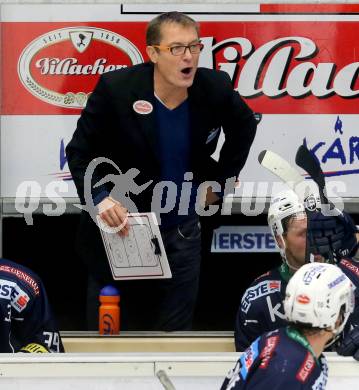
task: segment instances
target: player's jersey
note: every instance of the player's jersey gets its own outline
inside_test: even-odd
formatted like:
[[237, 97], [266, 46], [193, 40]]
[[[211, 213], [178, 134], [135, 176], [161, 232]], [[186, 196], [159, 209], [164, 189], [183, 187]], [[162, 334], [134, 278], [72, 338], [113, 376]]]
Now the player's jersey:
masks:
[[[290, 278], [289, 270], [287, 265], [283, 263], [280, 267], [270, 271], [256, 279], [245, 292], [241, 300], [241, 304], [237, 313], [235, 328], [235, 342], [237, 351], [243, 351], [258, 337], [264, 333], [281, 327], [286, 325], [284, 313], [283, 303], [286, 287]], [[346, 274], [356, 288], [356, 300], [355, 311], [351, 315], [347, 323], [346, 328], [341, 337], [344, 337], [346, 331], [352, 327], [359, 325], [359, 264], [351, 259], [343, 259], [338, 265], [341, 270]]]
[[327, 382], [328, 369], [325, 357], [322, 355], [316, 358], [306, 338], [302, 336], [299, 332], [289, 327], [285, 327], [265, 334], [253, 342], [249, 348], [242, 354], [235, 367], [230, 372], [224, 381], [221, 390], [294, 390], [324, 390]]
[[37, 275], [27, 268], [14, 263], [8, 260], [0, 259], [0, 319], [1, 323], [0, 330], [0, 353], [23, 352], [63, 352], [64, 350], [57, 327], [50, 308], [44, 288], [41, 281]]
[[265, 334], [254, 341], [250, 347], [242, 354], [233, 370], [230, 371], [223, 383], [221, 390], [304, 390], [324, 390], [328, 379], [328, 367], [324, 355], [320, 355], [317, 359], [313, 351], [306, 338], [302, 336], [299, 332], [289, 327], [285, 327]]
[[235, 342], [237, 351], [243, 351], [256, 339], [264, 333], [274, 330], [286, 325], [282, 302], [285, 295], [285, 291], [290, 275], [287, 267], [283, 264], [281, 267], [273, 269], [256, 279], [245, 292], [242, 297], [240, 306], [237, 314], [235, 328]]

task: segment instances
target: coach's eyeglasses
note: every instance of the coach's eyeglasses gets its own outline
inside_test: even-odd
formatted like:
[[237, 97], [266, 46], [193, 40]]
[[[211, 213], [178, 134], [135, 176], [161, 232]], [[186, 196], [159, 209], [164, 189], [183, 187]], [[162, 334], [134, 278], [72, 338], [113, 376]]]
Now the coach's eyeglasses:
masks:
[[165, 46], [159, 45], [151, 45], [154, 47], [162, 51], [168, 51], [173, 55], [175, 56], [184, 55], [187, 49], [189, 50], [191, 54], [199, 54], [203, 48], [204, 46], [203, 44], [199, 42], [200, 43], [196, 43], [188, 45]]

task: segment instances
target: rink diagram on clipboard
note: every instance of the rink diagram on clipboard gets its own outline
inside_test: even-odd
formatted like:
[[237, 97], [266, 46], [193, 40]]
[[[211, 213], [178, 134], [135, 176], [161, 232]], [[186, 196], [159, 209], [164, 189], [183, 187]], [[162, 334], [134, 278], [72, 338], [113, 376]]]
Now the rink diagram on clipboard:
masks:
[[[129, 214], [128, 219], [130, 227], [128, 236], [122, 237], [115, 233], [100, 228], [104, 244], [111, 269], [114, 279], [139, 278], [166, 278], [171, 277], [170, 271], [160, 232], [153, 213], [147, 213], [139, 214]], [[99, 227], [104, 225], [99, 218]]]

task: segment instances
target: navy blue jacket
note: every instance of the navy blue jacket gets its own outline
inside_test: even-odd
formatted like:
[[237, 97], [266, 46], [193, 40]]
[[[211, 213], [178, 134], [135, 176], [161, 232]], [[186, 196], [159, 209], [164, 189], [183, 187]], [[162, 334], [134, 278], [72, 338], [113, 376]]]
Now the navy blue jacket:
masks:
[[[101, 76], [82, 113], [73, 136], [66, 148], [66, 153], [70, 170], [81, 202], [85, 203], [86, 194], [97, 200], [105, 193], [110, 193], [114, 187], [114, 183], [109, 182], [96, 186], [104, 177], [119, 176], [118, 168], [123, 173], [134, 167], [140, 172], [135, 180], [138, 185], [153, 181], [145, 190], [138, 193], [131, 192], [130, 197], [140, 213], [151, 211], [153, 189], [161, 179], [161, 164], [157, 148], [158, 143], [154, 89], [154, 68], [152, 63], [143, 63], [128, 68], [106, 73]], [[189, 168], [193, 175], [193, 184], [213, 180], [223, 185], [228, 178], [238, 176], [245, 163], [256, 132], [257, 123], [252, 111], [233, 88], [229, 77], [225, 72], [198, 67], [192, 86], [188, 90], [188, 103], [191, 129], [190, 142]], [[98, 279], [102, 278], [103, 282], [112, 279], [104, 251], [99, 229], [92, 221], [87, 212], [81, 212], [80, 231], [77, 243], [79, 252], [92, 273]], [[107, 157], [119, 168], [103, 163], [93, 172], [91, 184], [87, 186], [84, 179], [87, 167], [92, 160], [101, 157]], [[218, 162], [211, 158], [216, 148], [221, 126], [226, 137]], [[153, 109], [141, 114], [133, 106], [143, 100]]]

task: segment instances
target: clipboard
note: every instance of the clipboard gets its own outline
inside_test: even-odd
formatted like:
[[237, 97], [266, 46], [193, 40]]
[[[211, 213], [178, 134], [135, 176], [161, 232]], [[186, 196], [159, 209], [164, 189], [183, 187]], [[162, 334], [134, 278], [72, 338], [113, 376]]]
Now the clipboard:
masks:
[[128, 214], [128, 220], [130, 227], [128, 236], [122, 237], [115, 231], [106, 225], [98, 215], [97, 217], [98, 225], [100, 229], [103, 242], [111, 270], [114, 280], [151, 279], [171, 278], [172, 276], [164, 246], [155, 213], [150, 212], [148, 213], [132, 213]]

